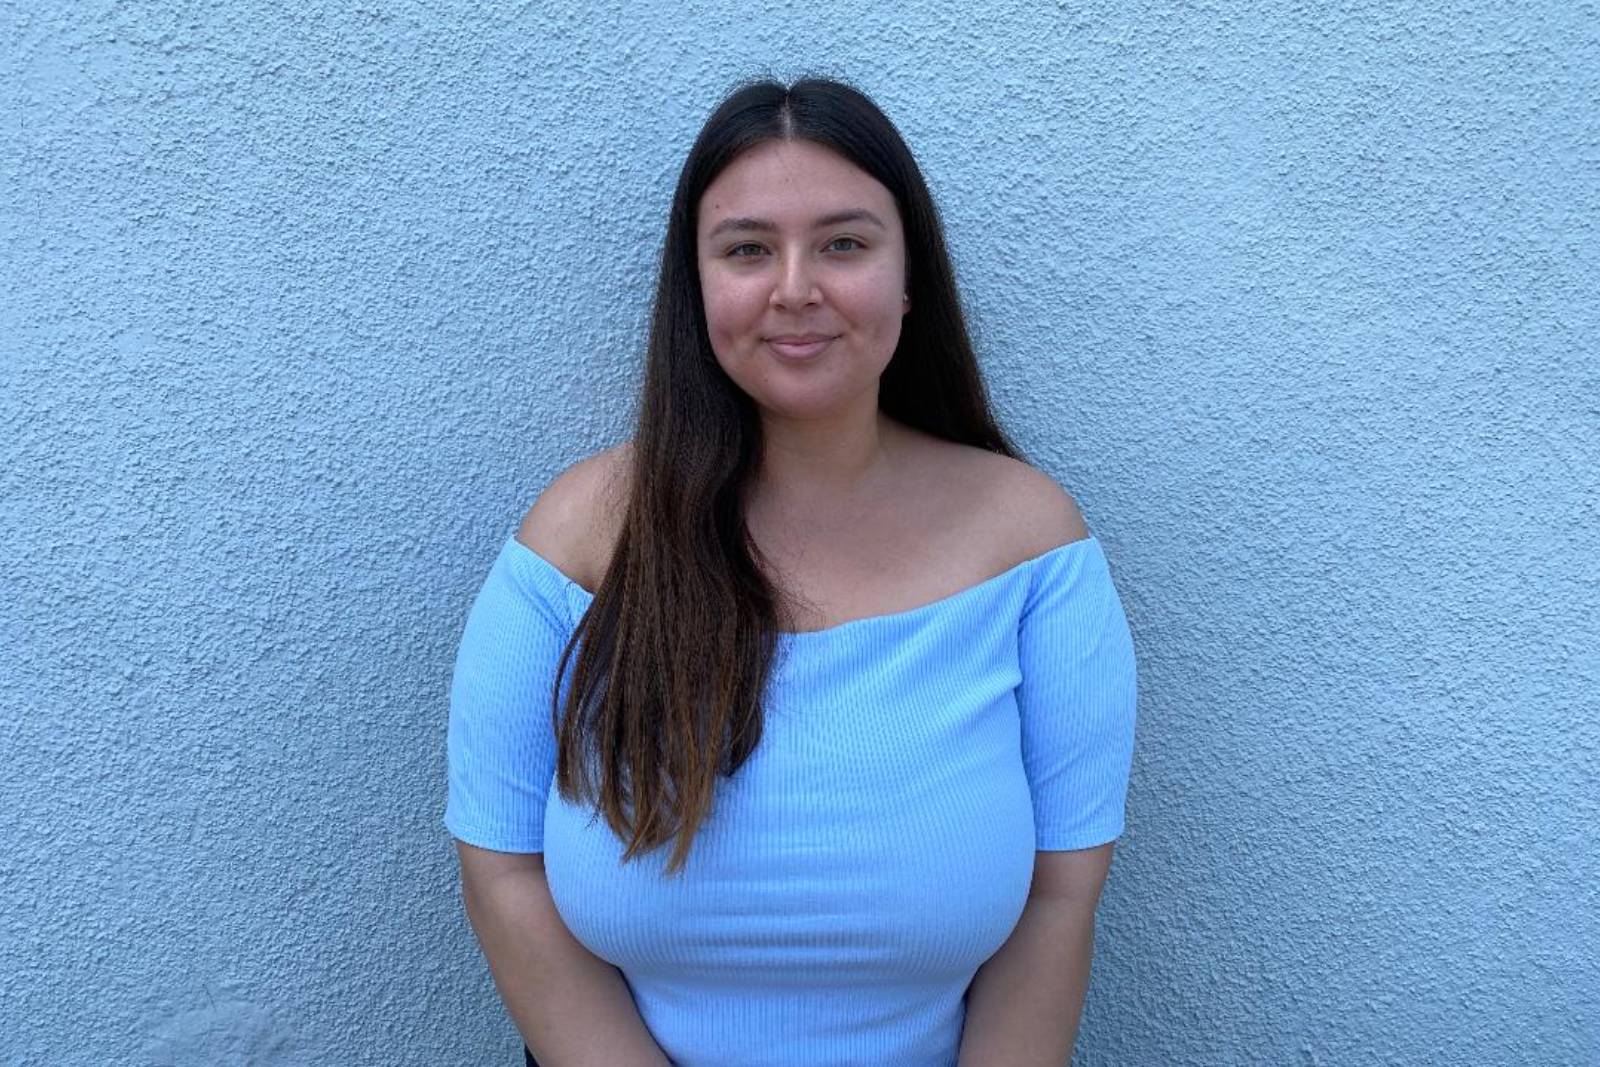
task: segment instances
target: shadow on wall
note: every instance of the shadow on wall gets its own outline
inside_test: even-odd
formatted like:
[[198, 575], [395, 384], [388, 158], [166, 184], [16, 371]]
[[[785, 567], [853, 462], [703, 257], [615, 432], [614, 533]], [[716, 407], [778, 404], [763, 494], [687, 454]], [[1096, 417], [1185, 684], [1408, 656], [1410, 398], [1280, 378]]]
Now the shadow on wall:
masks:
[[302, 1038], [280, 1022], [270, 1007], [238, 998], [232, 990], [207, 991], [207, 1005], [181, 1012], [153, 1025], [143, 1053], [154, 1067], [313, 1067], [325, 1061]]

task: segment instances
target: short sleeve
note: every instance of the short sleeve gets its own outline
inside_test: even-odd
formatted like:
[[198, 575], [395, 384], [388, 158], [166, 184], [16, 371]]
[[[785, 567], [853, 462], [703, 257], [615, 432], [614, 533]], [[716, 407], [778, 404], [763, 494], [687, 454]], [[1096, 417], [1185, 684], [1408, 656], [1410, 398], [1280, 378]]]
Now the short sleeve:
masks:
[[544, 815], [556, 758], [556, 741], [550, 719], [551, 696], [561, 651], [571, 630], [570, 580], [552, 564], [511, 538], [496, 558], [469, 611], [456, 656], [450, 689], [447, 740], [447, 798], [443, 824], [456, 839], [490, 850], [523, 853], [542, 852]]
[[1034, 806], [1037, 850], [1076, 850], [1104, 844], [1121, 835], [1134, 743], [1137, 686], [1134, 648], [1126, 617], [1098, 540], [1092, 537], [1060, 547], [1045, 556], [1035, 570], [1019, 623], [1019, 664], [1022, 677], [1016, 692], [1022, 728], [1022, 754]]

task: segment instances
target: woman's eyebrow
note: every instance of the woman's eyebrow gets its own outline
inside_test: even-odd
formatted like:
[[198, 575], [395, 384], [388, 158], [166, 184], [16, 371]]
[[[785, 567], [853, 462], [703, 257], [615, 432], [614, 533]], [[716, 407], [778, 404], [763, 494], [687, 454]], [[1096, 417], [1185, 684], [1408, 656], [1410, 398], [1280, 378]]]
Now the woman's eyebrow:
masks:
[[[713, 238], [728, 231], [751, 231], [774, 232], [779, 227], [771, 220], [749, 217], [730, 217], [716, 224], [707, 236]], [[883, 229], [888, 229], [883, 221], [873, 213], [864, 209], [847, 209], [820, 217], [813, 224], [813, 229], [822, 228], [849, 222], [864, 221]]]

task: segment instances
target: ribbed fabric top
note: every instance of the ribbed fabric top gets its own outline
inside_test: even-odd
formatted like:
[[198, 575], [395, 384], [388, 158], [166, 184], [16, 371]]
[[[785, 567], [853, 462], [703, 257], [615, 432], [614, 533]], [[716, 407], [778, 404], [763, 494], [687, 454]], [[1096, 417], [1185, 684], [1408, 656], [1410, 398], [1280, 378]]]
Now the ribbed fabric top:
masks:
[[446, 827], [455, 838], [493, 851], [542, 852], [556, 909], [578, 941], [622, 971], [647, 1028], [678, 1067], [897, 1067], [955, 1067], [964, 1018], [964, 995], [977, 968], [1009, 938], [1027, 900], [1036, 851], [1091, 848], [1120, 836], [1134, 737], [1137, 674], [1130, 632], [1099, 541], [1092, 536], [1057, 547], [976, 585], [919, 607], [780, 637], [759, 746], [732, 778], [722, 779], [681, 875], [662, 877], [671, 844], [621, 866], [622, 843], [595, 811], [563, 802], [553, 783], [556, 748], [547, 713], [559, 652], [593, 596], [544, 558], [511, 537], [499, 552], [465, 622], [450, 693]]

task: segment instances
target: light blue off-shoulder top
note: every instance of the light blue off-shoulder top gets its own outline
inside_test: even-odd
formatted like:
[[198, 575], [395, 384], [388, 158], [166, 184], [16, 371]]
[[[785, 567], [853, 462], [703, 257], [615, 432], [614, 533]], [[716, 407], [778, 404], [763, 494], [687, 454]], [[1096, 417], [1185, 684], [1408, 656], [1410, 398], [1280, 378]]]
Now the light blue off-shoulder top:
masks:
[[1052, 549], [976, 585], [919, 607], [780, 637], [758, 749], [718, 790], [680, 876], [661, 877], [671, 844], [621, 866], [622, 843], [597, 814], [556, 795], [549, 698], [560, 651], [593, 595], [513, 536], [500, 549], [465, 621], [450, 691], [445, 826], [456, 839], [493, 851], [541, 852], [556, 909], [577, 940], [623, 973], [643, 1020], [678, 1067], [896, 1067], [955, 1067], [964, 1017], [964, 996], [977, 968], [1007, 941], [1027, 901], [1036, 850], [1075, 850], [1108, 843], [1121, 835], [1134, 740], [1137, 671], [1130, 631], [1099, 540], [1092, 536]]

